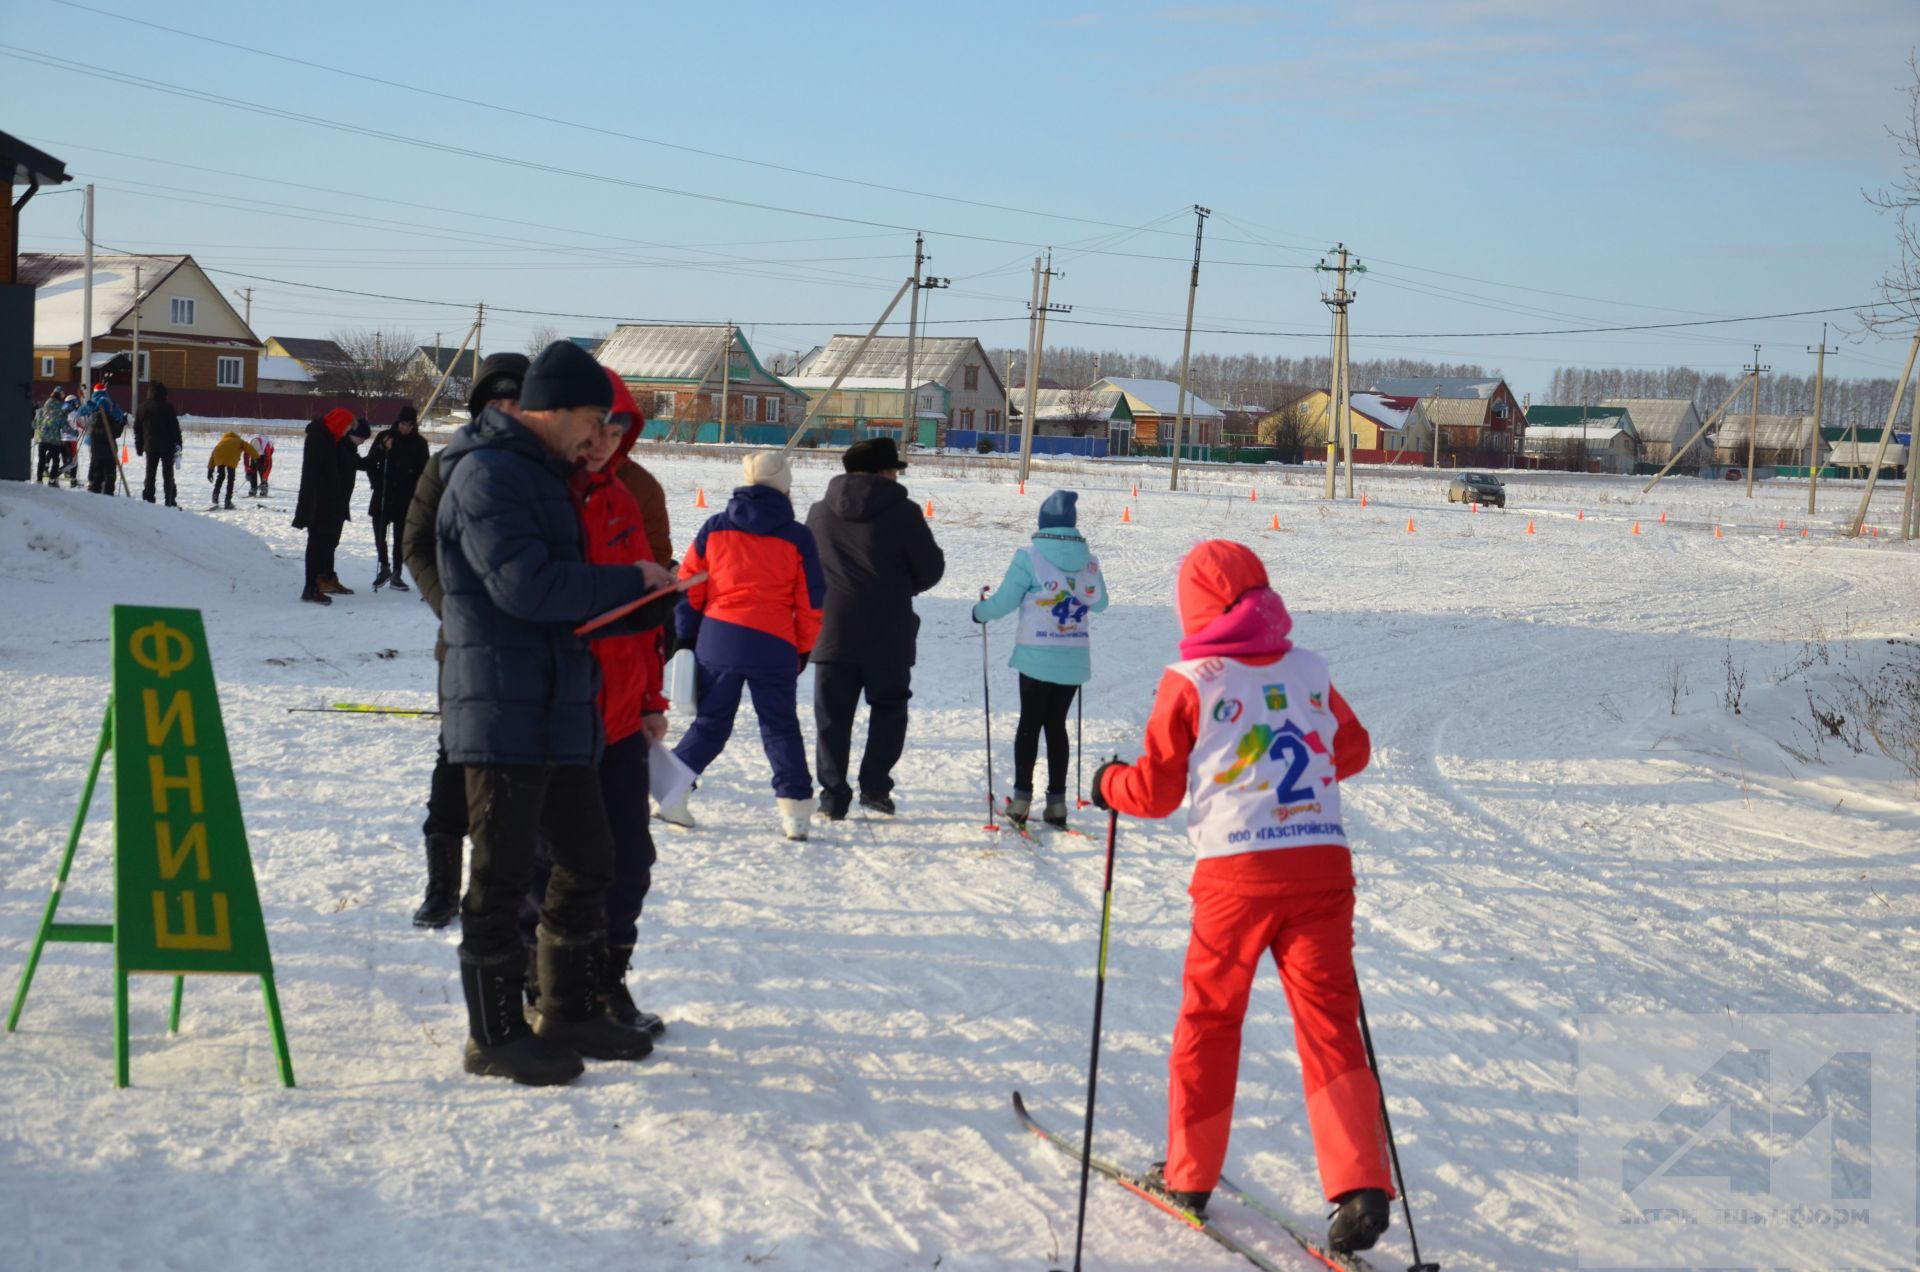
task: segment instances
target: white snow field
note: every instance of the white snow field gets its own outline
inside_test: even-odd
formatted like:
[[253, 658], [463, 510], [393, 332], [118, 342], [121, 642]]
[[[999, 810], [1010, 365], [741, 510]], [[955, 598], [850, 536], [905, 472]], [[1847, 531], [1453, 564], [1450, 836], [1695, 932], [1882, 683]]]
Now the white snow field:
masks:
[[[181, 1034], [165, 1032], [166, 981], [134, 980], [131, 1090], [113, 1089], [110, 958], [101, 947], [49, 945], [18, 1033], [0, 1039], [0, 1263], [10, 1268], [546, 1268], [1041, 1269], [1071, 1262], [1078, 1167], [1019, 1128], [1008, 1101], [1018, 1087], [1042, 1119], [1075, 1130], [1083, 1105], [1098, 940], [1104, 820], [1093, 808], [1036, 847], [985, 833], [981, 643], [967, 607], [1026, 538], [1043, 494], [1070, 485], [1116, 599], [1097, 627], [1085, 754], [1134, 756], [1160, 668], [1175, 657], [1174, 570], [1192, 542], [1221, 535], [1251, 543], [1373, 738], [1373, 765], [1345, 788], [1359, 879], [1356, 953], [1424, 1255], [1450, 1269], [1575, 1267], [1580, 1170], [1579, 1045], [1582, 1014], [1833, 1015], [1838, 1045], [1854, 1017], [1920, 1011], [1917, 773], [1862, 732], [1857, 685], [1915, 677], [1920, 550], [1837, 534], [1861, 487], [1835, 482], [1809, 522], [1804, 485], [1668, 481], [1643, 499], [1633, 479], [1514, 476], [1507, 512], [1450, 506], [1435, 474], [1361, 473], [1367, 501], [1322, 505], [1313, 471], [1200, 469], [1178, 494], [1148, 465], [1042, 463], [1024, 496], [1006, 471], [955, 459], [908, 473], [947, 554], [947, 579], [926, 598], [899, 817], [819, 824], [805, 846], [781, 839], [749, 705], [694, 802], [699, 830], [663, 831], [632, 984], [670, 1030], [642, 1064], [594, 1064], [575, 1086], [540, 1091], [464, 1076], [454, 936], [410, 927], [422, 880], [419, 826], [436, 733], [431, 719], [287, 713], [343, 700], [432, 707], [434, 618], [414, 594], [372, 593], [372, 536], [359, 510], [339, 555], [352, 595], [325, 609], [299, 604], [301, 536], [289, 527], [300, 447], [279, 447], [271, 500], [212, 515], [9, 483], [0, 497], [0, 989], [11, 995], [53, 879], [109, 688], [108, 613], [115, 602], [194, 606], [205, 612], [299, 1085], [280, 1087], [258, 989], [246, 979], [190, 978]], [[1180, 820], [1120, 823], [1095, 1148], [1141, 1168], [1164, 1146], [1166, 1060], [1187, 933], [1189, 852]], [[1247, 1020], [1229, 1175], [1317, 1228], [1324, 1222], [1284, 993], [1264, 969]], [[1088, 1267], [1236, 1269], [1244, 1262], [1096, 1177], [1088, 1208]], [[641, 451], [666, 484], [681, 544], [736, 482], [732, 459]], [[1752, 1226], [1675, 1231], [1670, 1266], [1747, 1267], [1786, 1262], [1780, 1233]], [[104, 786], [61, 915], [105, 919], [111, 890]], [[990, 633], [995, 775], [1008, 787], [1016, 689], [1004, 624]], [[1215, 1212], [1289, 1269], [1304, 1257], [1243, 1209], [1221, 1200]], [[795, 500], [802, 512], [839, 467], [833, 453], [800, 451]], [[1912, 698], [1876, 718], [1889, 751], [1912, 746]], [[182, 502], [199, 509], [208, 436], [190, 434]], [[1399, 1209], [1376, 1266], [1402, 1268], [1410, 1257]], [[1812, 722], [1818, 703], [1849, 719], [1835, 738]], [[1895, 521], [1899, 490], [1883, 489], [1872, 522]]]

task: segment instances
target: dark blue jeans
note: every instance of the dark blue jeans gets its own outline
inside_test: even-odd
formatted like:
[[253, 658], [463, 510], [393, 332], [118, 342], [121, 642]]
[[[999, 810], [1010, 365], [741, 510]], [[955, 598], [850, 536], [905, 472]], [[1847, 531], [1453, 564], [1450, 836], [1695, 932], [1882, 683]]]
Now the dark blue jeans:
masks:
[[[642, 732], [606, 746], [598, 769], [602, 799], [613, 841], [613, 878], [606, 894], [607, 944], [612, 947], [631, 947], [637, 943], [637, 926], [650, 885], [652, 869], [657, 859], [650, 828], [648, 743]], [[534, 945], [541, 900], [545, 896], [552, 864], [552, 849], [543, 841], [536, 858], [533, 881], [521, 908], [520, 928], [524, 945]]]
[[698, 703], [695, 720], [675, 748], [676, 755], [697, 774], [703, 773], [728, 742], [743, 691], [750, 691], [764, 749], [772, 769], [772, 785], [778, 798], [810, 800], [814, 793], [797, 716], [796, 691], [798, 672], [795, 665], [749, 672], [719, 670], [700, 663], [697, 676]]

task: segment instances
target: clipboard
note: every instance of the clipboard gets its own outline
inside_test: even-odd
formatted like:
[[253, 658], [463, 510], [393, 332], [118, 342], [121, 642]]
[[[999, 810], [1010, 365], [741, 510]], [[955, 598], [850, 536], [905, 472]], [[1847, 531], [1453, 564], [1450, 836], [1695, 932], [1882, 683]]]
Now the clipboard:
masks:
[[709, 575], [703, 571], [677, 581], [674, 585], [659, 589], [601, 614], [574, 629], [574, 636], [585, 636], [622, 618], [649, 603], [667, 596], [684, 592], [693, 586], [706, 581]]

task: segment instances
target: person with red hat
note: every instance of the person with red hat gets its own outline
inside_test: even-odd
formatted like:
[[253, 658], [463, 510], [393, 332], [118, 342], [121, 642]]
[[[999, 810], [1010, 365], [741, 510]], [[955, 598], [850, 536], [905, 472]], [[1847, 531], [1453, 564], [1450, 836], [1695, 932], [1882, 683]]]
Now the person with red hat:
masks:
[[348, 503], [351, 491], [340, 461], [340, 450], [357, 421], [353, 413], [338, 406], [309, 424], [305, 433], [301, 477], [292, 525], [308, 532], [305, 559], [306, 582], [300, 600], [321, 605], [331, 605], [330, 592], [342, 590], [336, 581], [334, 557], [348, 513]]
[[1326, 660], [1290, 641], [1292, 620], [1258, 556], [1241, 544], [1214, 539], [1195, 546], [1180, 567], [1177, 589], [1183, 655], [1161, 677], [1140, 761], [1104, 763], [1094, 776], [1093, 799], [1098, 806], [1136, 817], [1164, 818], [1191, 796], [1186, 828], [1198, 860], [1190, 885], [1192, 928], [1170, 1061], [1168, 1154], [1147, 1180], [1184, 1208], [1203, 1214], [1227, 1152], [1240, 1056], [1242, 1024], [1259, 961], [1271, 954], [1287, 993], [1323, 1189], [1336, 1208], [1328, 1236], [1330, 1249], [1341, 1254], [1371, 1248], [1388, 1226], [1392, 1186], [1379, 1086], [1369, 1066], [1358, 1023], [1359, 991], [1352, 957], [1355, 884], [1338, 783], [1363, 771], [1370, 758], [1370, 737], [1332, 683]]

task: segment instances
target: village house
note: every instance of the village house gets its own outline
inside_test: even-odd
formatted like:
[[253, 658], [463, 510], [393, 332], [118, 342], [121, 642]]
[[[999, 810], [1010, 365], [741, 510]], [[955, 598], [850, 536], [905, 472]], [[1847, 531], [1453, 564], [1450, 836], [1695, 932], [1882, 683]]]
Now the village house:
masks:
[[[1041, 453], [1125, 456], [1131, 453], [1134, 426], [1125, 395], [1114, 389], [1041, 387], [1035, 388], [1035, 451]], [[1008, 393], [1009, 422], [1006, 436], [993, 438], [996, 449], [1019, 450], [1027, 396], [1024, 386], [1017, 386]], [[976, 439], [965, 435], [953, 439], [951, 443], [970, 448]]]
[[1713, 462], [1719, 467], [1745, 469], [1749, 463], [1749, 436], [1755, 438], [1751, 463], [1756, 467], [1807, 467], [1815, 432], [1812, 415], [1791, 415], [1738, 413], [1722, 416], [1713, 445]]
[[[261, 342], [190, 255], [94, 254], [91, 334], [84, 331], [85, 256], [75, 253], [23, 253], [19, 258], [19, 282], [35, 287], [33, 355], [36, 399], [58, 384], [69, 388], [95, 380], [93, 372], [119, 358], [131, 360], [136, 322], [140, 343], [135, 371], [141, 383], [159, 379], [173, 389], [241, 394], [255, 393]], [[84, 337], [92, 334], [93, 368], [80, 368]]]
[[[1181, 387], [1177, 381], [1128, 377], [1105, 377], [1091, 385], [1091, 389], [1116, 391], [1122, 394], [1133, 423], [1132, 448], [1171, 448], [1180, 411]], [[1224, 416], [1219, 408], [1190, 392], [1185, 397], [1187, 423], [1182, 440], [1183, 447], [1210, 447], [1222, 444]]]
[[[944, 428], [999, 433], [1007, 426], [1008, 392], [979, 341], [970, 337], [921, 337], [914, 341], [914, 376], [916, 383], [933, 382], [946, 392]], [[889, 381], [897, 387], [890, 416], [872, 415], [863, 427], [873, 434], [886, 433], [902, 443], [911, 442], [932, 448], [945, 444], [940, 424], [922, 417], [913, 437], [900, 436], [908, 340], [903, 336], [875, 336], [855, 358], [862, 337], [841, 334], [805, 354], [788, 379], [793, 382], [828, 383], [844, 370], [848, 378], [885, 385]]]
[[[1603, 398], [1593, 409], [1622, 408], [1630, 414], [1640, 446], [1640, 462], [1660, 468], [1666, 465], [1677, 449], [1685, 445], [1704, 422], [1691, 398]], [[1684, 453], [1675, 468], [1675, 472], [1691, 474], [1712, 463], [1713, 433], [1710, 429], [1705, 438]]]
[[1386, 397], [1419, 399], [1420, 417], [1426, 426], [1437, 430], [1441, 465], [1484, 467], [1510, 465], [1519, 452], [1528, 417], [1505, 380], [1497, 376], [1485, 377], [1429, 376], [1378, 379], [1369, 391]]
[[345, 351], [333, 340], [320, 338], [273, 337], [266, 337], [262, 358], [286, 358], [298, 364], [312, 382], [321, 384], [331, 373], [337, 373], [348, 365], [350, 360]]
[[[1418, 398], [1357, 391], [1349, 395], [1348, 444], [1352, 446], [1356, 463], [1382, 463], [1423, 465], [1431, 463], [1430, 437]], [[1299, 444], [1302, 458], [1323, 460], [1329, 435], [1330, 392], [1319, 388], [1261, 419], [1258, 434], [1264, 444], [1285, 446], [1289, 441]]]
[[[696, 441], [738, 440], [780, 445], [805, 415], [806, 400], [791, 384], [763, 367], [740, 328], [724, 324], [620, 324], [599, 345], [597, 359], [626, 383], [647, 420], [644, 437]], [[721, 437], [721, 404], [724, 396], [727, 437]]]
[[1584, 405], [1540, 405], [1528, 406], [1523, 450], [1528, 466], [1545, 469], [1599, 473], [1632, 473], [1639, 461], [1640, 447], [1631, 412], [1627, 408]]

